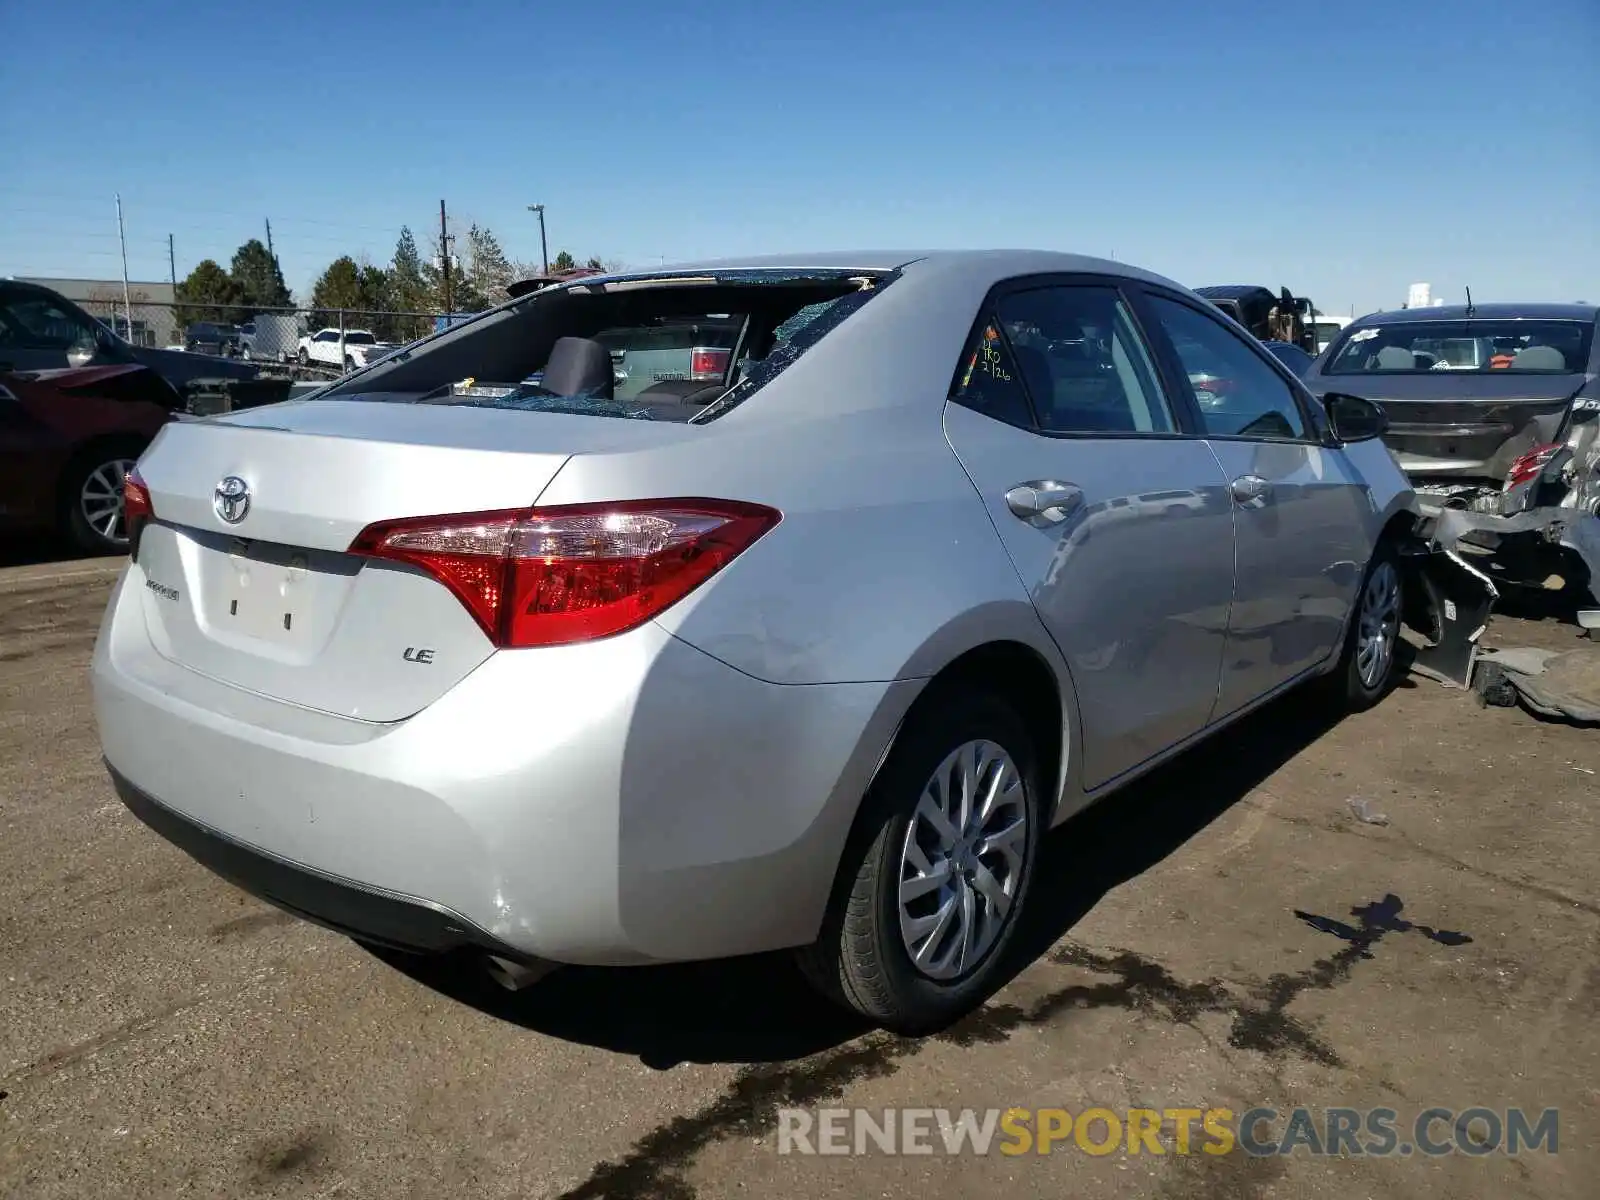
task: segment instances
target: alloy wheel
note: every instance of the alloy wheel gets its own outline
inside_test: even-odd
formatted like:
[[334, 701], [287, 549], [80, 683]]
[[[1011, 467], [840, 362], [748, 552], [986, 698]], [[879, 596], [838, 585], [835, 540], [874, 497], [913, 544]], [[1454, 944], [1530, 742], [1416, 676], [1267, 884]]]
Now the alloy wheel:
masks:
[[1363, 589], [1358, 616], [1358, 632], [1356, 652], [1357, 671], [1364, 687], [1371, 689], [1378, 687], [1386, 677], [1394, 656], [1399, 629], [1400, 585], [1398, 571], [1392, 563], [1385, 561], [1377, 564]]
[[116, 458], [99, 465], [88, 474], [80, 490], [79, 503], [81, 513], [88, 527], [111, 544], [126, 543], [127, 533], [124, 516], [124, 497], [123, 490], [125, 478], [136, 464], [133, 458]]
[[904, 946], [915, 968], [929, 978], [944, 981], [956, 979], [972, 971], [995, 945], [1010, 915], [1022, 877], [1027, 835], [1028, 809], [1022, 776], [1006, 749], [990, 741], [970, 741], [950, 753], [924, 787], [911, 816], [902, 849], [898, 885], [899, 922]]

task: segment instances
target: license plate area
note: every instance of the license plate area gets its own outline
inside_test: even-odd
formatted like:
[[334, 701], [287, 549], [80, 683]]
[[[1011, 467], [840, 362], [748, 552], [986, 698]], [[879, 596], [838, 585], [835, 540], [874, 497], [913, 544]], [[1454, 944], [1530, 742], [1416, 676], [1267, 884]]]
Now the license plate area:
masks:
[[212, 535], [199, 544], [200, 619], [209, 634], [219, 641], [291, 661], [304, 661], [315, 656], [327, 641], [361, 565], [359, 558], [346, 554]]

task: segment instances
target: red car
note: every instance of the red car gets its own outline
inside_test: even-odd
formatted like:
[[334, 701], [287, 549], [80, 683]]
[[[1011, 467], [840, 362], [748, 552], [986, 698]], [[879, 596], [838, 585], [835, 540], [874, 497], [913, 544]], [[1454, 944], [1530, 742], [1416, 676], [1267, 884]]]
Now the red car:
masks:
[[156, 434], [184, 405], [172, 386], [143, 365], [118, 365], [25, 372], [0, 371], [0, 530], [7, 532], [58, 532], [67, 535], [80, 549], [93, 554], [125, 552], [129, 541], [123, 515], [123, 479]]

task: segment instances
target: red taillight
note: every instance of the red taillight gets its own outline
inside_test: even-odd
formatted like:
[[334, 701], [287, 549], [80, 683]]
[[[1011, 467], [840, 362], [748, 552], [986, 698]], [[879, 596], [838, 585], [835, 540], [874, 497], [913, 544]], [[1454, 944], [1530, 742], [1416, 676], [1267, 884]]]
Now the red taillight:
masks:
[[733, 560], [780, 520], [779, 512], [762, 506], [724, 500], [674, 499], [565, 506], [383, 521], [367, 527], [352, 544], [351, 553], [412, 564], [432, 574], [456, 594], [498, 647], [509, 648], [556, 645], [609, 636], [636, 627], [678, 601]]
[[153, 506], [148, 488], [135, 467], [125, 477], [123, 486], [124, 522], [129, 537], [129, 553], [131, 558], [137, 558], [139, 537], [145, 524], [154, 517]]
[[726, 371], [731, 351], [725, 348], [695, 347], [691, 349], [690, 375], [695, 380], [713, 380], [722, 378]]
[[1530, 481], [1540, 475], [1555, 454], [1562, 448], [1560, 444], [1543, 444], [1535, 447], [1517, 458], [1511, 466], [1507, 481], [1507, 488], [1514, 487]]

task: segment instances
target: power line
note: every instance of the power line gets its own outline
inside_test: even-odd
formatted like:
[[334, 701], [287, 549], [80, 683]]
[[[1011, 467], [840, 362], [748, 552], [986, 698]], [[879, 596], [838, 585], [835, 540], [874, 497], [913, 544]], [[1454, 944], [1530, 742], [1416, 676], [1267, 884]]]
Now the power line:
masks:
[[[86, 205], [81, 213], [64, 212], [58, 204], [44, 209], [23, 209], [9, 206], [4, 211], [22, 211], [98, 220], [88, 206], [93, 199], [84, 192], [71, 193], [43, 191], [30, 187], [21, 187], [0, 183], [0, 196], [12, 195], [23, 197], [24, 204], [31, 199], [81, 201]], [[170, 216], [194, 216], [246, 221], [254, 224], [260, 215], [216, 208], [157, 202], [145, 204], [130, 200], [126, 206], [131, 210], [159, 211]], [[279, 226], [303, 224], [331, 228], [388, 232], [390, 226], [313, 217], [279, 216]]]

